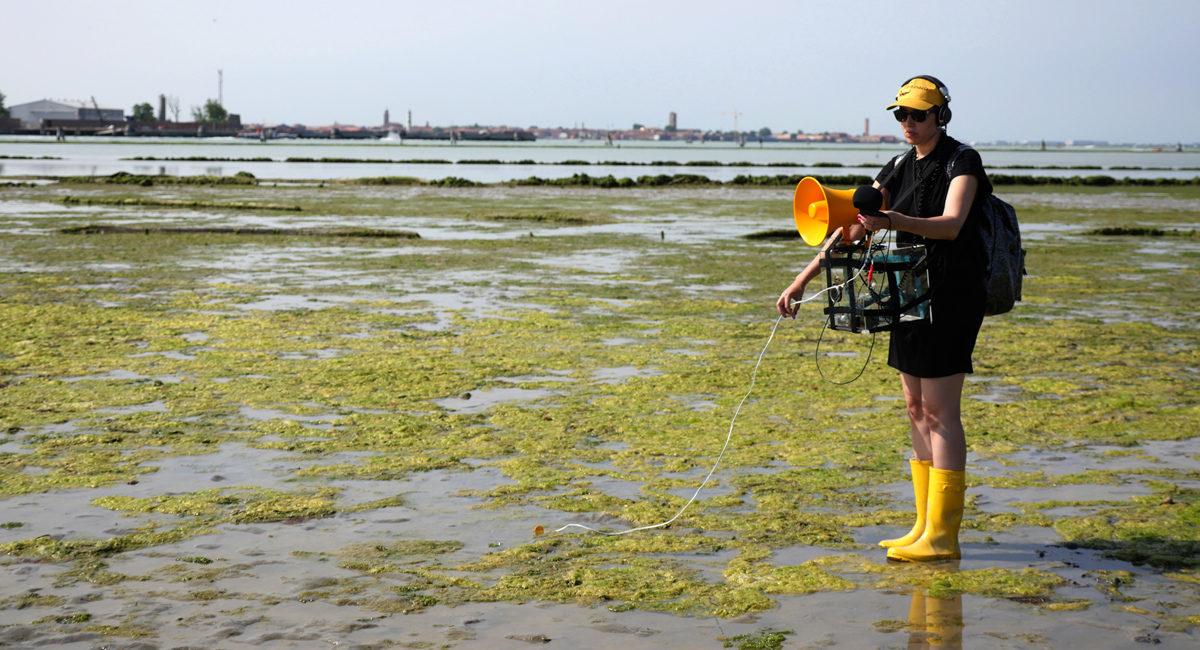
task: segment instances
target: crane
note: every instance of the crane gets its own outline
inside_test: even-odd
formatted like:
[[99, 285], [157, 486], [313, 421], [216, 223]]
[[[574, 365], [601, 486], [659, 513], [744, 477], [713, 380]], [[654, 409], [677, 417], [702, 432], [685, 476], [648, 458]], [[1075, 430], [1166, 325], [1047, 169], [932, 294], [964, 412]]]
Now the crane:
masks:
[[738, 117], [743, 114], [735, 108], [731, 111], [726, 111], [719, 114], [724, 115], [733, 115], [733, 130], [735, 135], [739, 134], [738, 127]]
[[95, 111], [95, 119], [98, 121], [102, 120], [101, 113], [100, 109], [93, 95], [90, 98]]

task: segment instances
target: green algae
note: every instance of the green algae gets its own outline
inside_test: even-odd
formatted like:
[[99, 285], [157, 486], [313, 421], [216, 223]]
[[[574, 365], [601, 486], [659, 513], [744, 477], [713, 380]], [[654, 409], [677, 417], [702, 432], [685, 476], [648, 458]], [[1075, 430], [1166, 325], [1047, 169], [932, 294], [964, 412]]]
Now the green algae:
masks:
[[311, 494], [296, 495], [272, 490], [249, 488], [216, 488], [184, 495], [165, 495], [157, 497], [139, 498], [120, 496], [103, 497], [94, 501], [94, 505], [116, 511], [167, 514], [179, 516], [208, 516], [219, 521], [233, 523], [257, 523], [292, 519], [329, 516], [335, 512], [333, 497], [335, 490], [327, 488], [318, 490]]
[[1122, 593], [1121, 589], [1128, 586], [1132, 586], [1135, 581], [1134, 575], [1128, 571], [1094, 570], [1085, 573], [1084, 577], [1092, 580], [1096, 589], [1102, 593], [1111, 602], [1128, 602], [1134, 599]]
[[724, 575], [727, 581], [741, 588], [748, 588], [767, 594], [804, 594], [820, 592], [853, 590], [855, 586], [852, 582], [822, 569], [817, 564], [810, 562], [795, 566], [774, 566], [767, 563], [739, 559], [731, 562]]
[[36, 561], [67, 562], [94, 562], [86, 567], [88, 575], [101, 564], [95, 563], [95, 558], [104, 558], [133, 550], [177, 542], [205, 532], [213, 532], [211, 528], [191, 527], [183, 527], [160, 531], [147, 529], [134, 533], [103, 539], [92, 539], [63, 541], [47, 537], [38, 537], [0, 545], [0, 551], [8, 555]]
[[975, 512], [963, 525], [963, 530], [996, 531], [1004, 531], [1016, 527], [1032, 526], [1041, 527], [1048, 527], [1053, 525], [1053, 518], [1037, 512], [1029, 513], [983, 513]]
[[726, 639], [722, 639], [724, 648], [731, 648], [735, 647], [741, 650], [778, 650], [784, 646], [787, 636], [795, 632], [788, 630], [777, 630], [769, 627], [752, 634], [737, 635]]
[[615, 219], [607, 215], [593, 214], [568, 213], [557, 211], [536, 212], [532, 211], [518, 211], [512, 212], [493, 211], [475, 214], [470, 212], [465, 216], [469, 219], [503, 222], [525, 222], [542, 224], [579, 225], [593, 225], [615, 223]]
[[1081, 604], [1075, 599], [1065, 599], [1055, 595], [1055, 588], [1066, 585], [1066, 579], [1051, 572], [1035, 568], [1017, 569], [994, 568], [973, 570], [960, 570], [958, 561], [923, 564], [878, 564], [856, 553], [840, 556], [830, 556], [811, 561], [813, 565], [843, 576], [853, 584], [878, 589], [918, 589], [930, 597], [946, 599], [965, 594], [989, 598], [1005, 599], [1030, 604], [1063, 606], [1076, 609]]
[[[167, 456], [215, 453], [232, 442], [298, 459], [280, 480], [297, 483], [297, 490], [250, 485], [136, 498], [115, 493], [92, 503], [142, 524], [133, 532], [99, 540], [35, 538], [0, 545], [12, 560], [61, 563], [63, 581], [107, 585], [142, 578], [113, 572], [106, 560], [249, 524], [300, 522], [402, 505], [403, 496], [346, 505], [333, 481], [399, 481], [427, 471], [468, 479], [478, 467], [497, 472], [499, 483], [452, 488], [451, 494], [498, 513], [534, 507], [546, 524], [594, 515], [609, 529], [661, 523], [678, 513], [720, 452], [729, 422], [772, 324], [770, 305], [799, 258], [786, 242], [731, 237], [721, 242], [647, 250], [646, 237], [623, 234], [426, 242], [356, 242], [353, 255], [315, 256], [326, 245], [286, 236], [265, 245], [222, 234], [174, 233], [154, 237], [154, 247], [104, 234], [83, 242], [51, 231], [74, 216], [66, 211], [41, 234], [0, 236], [4, 258], [26, 270], [5, 277], [0, 312], [0, 426], [14, 451], [0, 452], [0, 497], [118, 486], [147, 478]], [[1043, 570], [952, 571], [934, 567], [893, 567], [848, 555], [862, 526], [907, 526], [912, 505], [897, 502], [880, 487], [907, 480], [904, 408], [895, 374], [874, 357], [860, 381], [840, 390], [822, 382], [811, 359], [820, 329], [808, 321], [781, 325], [718, 473], [678, 521], [664, 531], [615, 537], [560, 534], [464, 559], [465, 540], [388, 540], [298, 557], [296, 561], [329, 561], [356, 576], [306, 591], [304, 597], [388, 612], [416, 612], [439, 604], [548, 601], [696, 615], [732, 616], [769, 609], [780, 595], [911, 586], [944, 596], [968, 594], [1062, 610], [1087, 606], [1055, 595], [1062, 578]], [[1197, 331], [1183, 316], [1200, 295], [1194, 252], [1163, 254], [1181, 270], [1153, 274], [1130, 259], [1142, 242], [1088, 235], [1070, 242], [1032, 239], [1025, 301], [1007, 316], [986, 321], [975, 371], [1013, 389], [1008, 403], [982, 400], [988, 385], [969, 382], [964, 407], [971, 457], [1015, 463], [987, 477], [969, 474], [972, 490], [1104, 485], [1149, 486], [1154, 495], [1120, 500], [1047, 499], [1019, 505], [1021, 513], [983, 512], [969, 501], [965, 530], [1000, 532], [1019, 525], [1054, 529], [1068, 545], [1167, 572], [1164, 578], [1189, 585], [1197, 549], [1195, 472], [1171, 467], [1030, 468], [1008, 458], [1023, 450], [1105, 448], [1108, 459], [1133, 458], [1149, 442], [1190, 440], [1200, 412], [1195, 390]], [[630, 196], [516, 195], [504, 202], [443, 190], [396, 201], [395, 189], [246, 187], [182, 187], [186, 200], [296, 203], [308, 214], [442, 217], [519, 233], [531, 224], [585, 226], [628, 219]], [[712, 216], [787, 213], [787, 198], [727, 202], [685, 195], [637, 198], [637, 217], [659, 219], [680, 212]], [[232, 259], [277, 251], [332, 277], [370, 277], [353, 299], [304, 277], [249, 271], [230, 279], [212, 271]], [[394, 292], [416, 279], [444, 291], [510, 292], [514, 301], [474, 311], [410, 301]], [[1073, 211], [1029, 210], [1031, 224], [1077, 219], [1101, 226], [1129, 218], [1118, 210]], [[518, 386], [534, 396], [475, 410], [452, 409], [446, 400]], [[328, 298], [328, 305], [271, 310], [252, 307], [270, 297], [294, 295]], [[222, 565], [212, 572], [161, 570], [156, 579], [204, 582], [238, 571]], [[798, 565], [776, 564], [776, 551], [809, 545], [826, 556]], [[634, 260], [618, 270], [590, 268], [590, 256], [630, 251]], [[1191, 227], [1196, 212], [1148, 214], [1158, 228]], [[863, 339], [844, 336], [822, 344], [860, 352], [847, 365], [862, 366]], [[537, 260], [571, 254], [580, 260], [550, 271]], [[1097, 258], [1122, 260], [1106, 273], [1097, 273]], [[18, 197], [41, 197], [45, 188], [14, 188]], [[99, 196], [126, 196], [99, 184], [87, 189]], [[228, 597], [217, 590], [196, 589], [197, 599]]]
[[66, 625], [82, 623], [91, 620], [91, 614], [85, 612], [67, 616], [57, 616], [40, 619], [34, 621], [35, 624], [39, 623], [52, 622], [62, 625]]
[[83, 628], [84, 631], [98, 633], [104, 636], [111, 637], [118, 637], [131, 638], [135, 639], [153, 637], [156, 632], [154, 627], [142, 625], [131, 625], [127, 623], [117, 625], [88, 625]]
[[163, 174], [155, 175], [144, 175], [125, 172], [117, 172], [107, 176], [81, 176], [61, 177], [56, 179], [59, 184], [101, 184], [141, 186], [146, 187], [156, 185], [216, 185], [220, 186], [231, 185], [253, 185], [258, 183], [257, 179], [251, 174], [247, 172], [239, 172], [231, 176], [217, 176], [209, 175], [187, 176], [183, 177]]
[[[132, 532], [103, 539], [83, 539], [61, 540], [45, 536], [0, 544], [0, 553], [27, 560], [72, 563], [73, 567], [62, 574], [60, 582], [68, 583], [82, 581], [98, 584], [114, 584], [130, 577], [108, 571], [104, 559], [131, 551], [180, 542], [196, 536], [217, 533], [222, 526], [275, 522], [299, 523], [310, 519], [396, 506], [402, 503], [402, 497], [396, 496], [350, 506], [338, 507], [334, 500], [336, 489], [327, 488], [291, 493], [254, 487], [206, 489], [195, 493], [142, 498], [123, 496], [100, 497], [93, 502], [94, 506], [130, 514], [144, 513], [173, 516], [182, 523], [173, 526], [163, 523], [142, 526]], [[181, 573], [182, 569], [172, 569], [167, 573]], [[213, 572], [222, 573], [228, 569], [218, 568]]]
[[205, 208], [227, 210], [263, 210], [293, 212], [301, 212], [301, 207], [293, 205], [272, 204], [249, 202], [222, 202], [190, 200], [154, 199], [142, 197], [80, 197], [69, 195], [60, 199], [65, 205], [98, 205], [128, 207], [189, 208]]
[[65, 604], [66, 600], [59, 596], [51, 594], [29, 593], [0, 600], [0, 609], [24, 609], [32, 607], [59, 607]]
[[146, 580], [154, 580], [178, 583], [214, 583], [223, 579], [249, 576], [249, 565], [211, 566], [205, 566], [194, 567], [183, 564], [169, 564], [155, 570], [151, 574], [139, 579]]
[[998, 598], [1038, 603], [1050, 600], [1053, 588], [1065, 584], [1065, 579], [1051, 573], [1034, 569], [1027, 569], [1018, 571], [994, 569], [954, 572], [938, 577], [927, 586], [926, 593], [931, 597], [943, 599], [966, 593], [985, 597]]
[[1149, 483], [1156, 493], [1147, 497], [1135, 497], [1129, 502], [1101, 508], [1086, 516], [1057, 519], [1053, 525], [1070, 546], [1101, 550], [1104, 555], [1137, 565], [1146, 564], [1161, 569], [1200, 568], [1200, 490], [1158, 481]]

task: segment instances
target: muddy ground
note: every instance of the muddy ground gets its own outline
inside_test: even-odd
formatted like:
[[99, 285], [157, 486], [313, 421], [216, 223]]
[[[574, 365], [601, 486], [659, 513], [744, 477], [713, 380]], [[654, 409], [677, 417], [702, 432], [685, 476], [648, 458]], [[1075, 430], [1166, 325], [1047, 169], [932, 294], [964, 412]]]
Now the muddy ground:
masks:
[[[36, 183], [0, 186], [0, 606], [0, 646], [81, 648], [284, 647], [909, 647], [909, 643], [1001, 647], [1195, 647], [1200, 619], [1200, 450], [1196, 443], [1200, 365], [1200, 192], [1193, 188], [1001, 189], [1020, 212], [1029, 258], [1024, 301], [1011, 313], [985, 321], [963, 404], [970, 448], [962, 562], [930, 566], [887, 565], [874, 541], [902, 533], [912, 519], [904, 410], [897, 376], [885, 363], [887, 337], [822, 331], [818, 304], [779, 325], [736, 422], [730, 423], [775, 323], [773, 300], [813, 253], [796, 239], [745, 236], [791, 228], [790, 189], [682, 188], [664, 189], [378, 186], [324, 182], [223, 186]], [[61, 229], [90, 224], [154, 227], [359, 228], [417, 232], [419, 239], [213, 233], [67, 234]], [[665, 522], [670, 526], [620, 536], [557, 528], [576, 523], [609, 533]], [[728, 438], [729, 446], [711, 480], [696, 494]]]

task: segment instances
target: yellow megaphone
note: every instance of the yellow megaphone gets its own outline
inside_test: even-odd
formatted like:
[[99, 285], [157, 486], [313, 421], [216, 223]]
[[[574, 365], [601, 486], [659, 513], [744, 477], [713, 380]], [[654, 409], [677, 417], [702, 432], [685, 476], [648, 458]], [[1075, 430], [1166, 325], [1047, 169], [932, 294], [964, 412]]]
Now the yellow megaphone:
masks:
[[800, 181], [795, 190], [793, 201], [794, 220], [799, 234], [809, 246], [818, 246], [831, 233], [838, 228], [854, 224], [859, 211], [853, 204], [853, 190], [837, 190], [825, 188], [813, 177], [805, 177]]

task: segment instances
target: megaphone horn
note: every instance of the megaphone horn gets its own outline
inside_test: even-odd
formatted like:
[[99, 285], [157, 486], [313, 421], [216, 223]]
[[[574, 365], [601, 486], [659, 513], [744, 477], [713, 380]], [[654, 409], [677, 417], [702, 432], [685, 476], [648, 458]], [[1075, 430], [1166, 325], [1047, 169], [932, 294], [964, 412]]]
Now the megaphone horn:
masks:
[[859, 211], [853, 204], [853, 190], [836, 190], [823, 187], [815, 178], [805, 177], [800, 181], [795, 190], [793, 202], [794, 219], [798, 232], [806, 243], [811, 246], [818, 246], [831, 233], [839, 227], [845, 227], [855, 223]]

